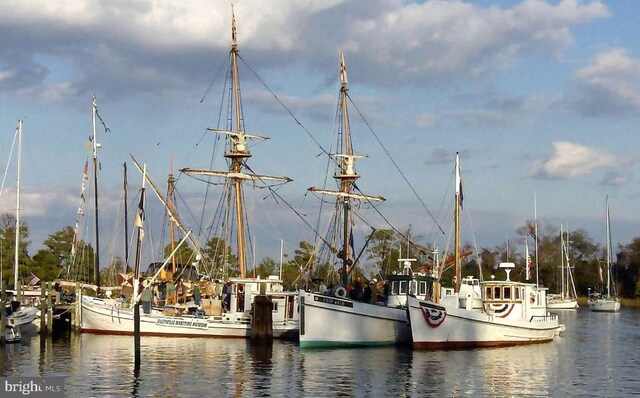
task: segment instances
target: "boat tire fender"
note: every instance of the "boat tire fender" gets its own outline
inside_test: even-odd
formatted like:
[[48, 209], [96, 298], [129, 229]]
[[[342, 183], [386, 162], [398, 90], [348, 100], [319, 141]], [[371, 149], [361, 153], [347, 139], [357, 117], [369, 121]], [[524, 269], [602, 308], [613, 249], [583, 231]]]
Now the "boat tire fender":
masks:
[[334, 292], [334, 295], [341, 298], [346, 298], [347, 296], [347, 292], [345, 288], [341, 286], [337, 288], [336, 288]]

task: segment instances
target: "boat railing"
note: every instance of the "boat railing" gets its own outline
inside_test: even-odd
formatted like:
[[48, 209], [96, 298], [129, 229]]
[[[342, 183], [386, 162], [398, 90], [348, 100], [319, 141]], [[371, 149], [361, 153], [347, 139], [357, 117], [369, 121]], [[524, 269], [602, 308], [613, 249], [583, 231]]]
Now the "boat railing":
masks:
[[549, 313], [551, 314], [543, 315], [535, 315], [531, 316], [530, 321], [531, 322], [545, 322], [554, 321], [558, 319], [558, 318], [557, 314], [555, 314]]

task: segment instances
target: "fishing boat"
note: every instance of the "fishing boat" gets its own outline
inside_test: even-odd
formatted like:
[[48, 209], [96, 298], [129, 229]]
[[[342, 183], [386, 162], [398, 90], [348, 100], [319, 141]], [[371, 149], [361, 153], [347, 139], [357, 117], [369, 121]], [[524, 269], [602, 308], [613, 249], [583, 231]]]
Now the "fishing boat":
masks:
[[561, 226], [560, 236], [561, 248], [561, 261], [560, 272], [561, 278], [560, 287], [560, 292], [556, 294], [547, 294], [547, 308], [557, 310], [574, 310], [579, 308], [577, 301], [577, 296], [570, 263], [569, 250], [569, 231], [566, 232], [566, 239]]
[[[335, 165], [334, 179], [337, 186], [336, 190], [312, 187], [308, 190], [321, 196], [335, 197], [335, 210], [329, 230], [330, 237], [321, 239], [331, 257], [327, 264], [341, 263], [339, 281], [329, 290], [322, 285], [317, 291], [300, 290], [300, 344], [302, 348], [318, 347], [361, 346], [374, 346], [410, 343], [411, 339], [405, 306], [407, 294], [411, 291], [418, 295], [420, 291], [425, 291], [430, 280], [427, 274], [414, 273], [411, 267], [411, 259], [400, 259], [404, 272], [388, 276], [387, 280], [389, 295], [383, 302], [365, 302], [350, 296], [347, 288], [352, 285], [352, 272], [358, 266], [352, 230], [357, 219], [352, 214], [353, 208], [356, 204], [382, 202], [384, 197], [361, 194], [354, 183], [361, 177], [356, 171], [355, 161], [366, 156], [353, 153], [347, 103], [348, 81], [344, 55], [341, 51], [340, 66], [341, 84], [338, 109], [339, 131], [339, 140], [336, 153], [331, 155], [331, 160]], [[332, 242], [338, 242], [339, 248], [333, 247]]]
[[[243, 183], [249, 181], [255, 185], [272, 183], [281, 184], [289, 182], [289, 178], [255, 174], [246, 162], [253, 156], [247, 144], [251, 140], [264, 140], [268, 138], [246, 133], [244, 126], [245, 116], [242, 110], [238, 69], [238, 46], [235, 19], [232, 8], [232, 43], [230, 53], [231, 97], [228, 102], [235, 105], [229, 108], [227, 129], [208, 129], [212, 132], [225, 137], [226, 146], [224, 156], [228, 164], [228, 170], [223, 171], [183, 168], [180, 172], [209, 183], [208, 179], [219, 179], [225, 189], [220, 203], [228, 208], [214, 212], [219, 217], [228, 217], [217, 224], [226, 227], [219, 237], [225, 241], [235, 238], [236, 252], [233, 259], [229, 256], [222, 258], [216, 268], [232, 263], [237, 264], [239, 276], [226, 276], [222, 279], [210, 279], [203, 282], [202, 303], [192, 300], [163, 300], [140, 314], [140, 335], [199, 337], [251, 337], [255, 298], [261, 296], [267, 297], [271, 304], [271, 325], [273, 338], [297, 339], [298, 331], [297, 292], [284, 292], [282, 281], [277, 277], [260, 278], [247, 276], [247, 217], [245, 213]], [[134, 276], [131, 286], [133, 290], [130, 300], [89, 297], [82, 297], [82, 331], [92, 333], [123, 334], [134, 334], [134, 310], [141, 300], [145, 292], [156, 288], [156, 281], [171, 260], [172, 268], [168, 274], [174, 274], [175, 268], [174, 256], [179, 247], [190, 237], [188, 231], [153, 277], [144, 279], [143, 285], [139, 285], [139, 256], [137, 252]], [[144, 209], [144, 182], [148, 179], [146, 169], [135, 162], [144, 177], [136, 223], [141, 237]], [[169, 201], [162, 201], [173, 223], [179, 219]], [[167, 288], [180, 287], [181, 283], [170, 278], [167, 282]], [[181, 286], [180, 289], [188, 290], [190, 286]], [[191, 287], [201, 285], [192, 282]]]
[[[606, 284], [604, 290], [600, 292], [589, 293], [588, 303], [590, 310], [596, 312], [618, 312], [620, 309], [620, 301], [616, 294], [615, 283], [611, 283], [611, 257], [611, 235], [608, 196], [606, 199], [606, 232], [605, 236], [606, 240], [605, 264], [606, 280]], [[602, 268], [599, 268], [600, 282], [604, 284]]]
[[454, 214], [455, 234], [455, 284], [452, 292], [448, 289], [443, 289], [442, 297], [434, 299], [422, 299], [410, 295], [407, 301], [409, 317], [414, 348], [465, 348], [488, 347], [541, 343], [550, 341], [565, 328], [559, 323], [557, 315], [546, 312], [546, 289], [531, 283], [523, 283], [510, 280], [510, 273], [516, 264], [511, 263], [501, 263], [498, 268], [505, 272], [505, 279], [500, 280], [492, 277], [490, 281], [482, 281], [471, 276], [461, 278], [461, 263], [459, 257], [459, 216], [462, 199], [462, 183], [460, 171], [459, 155], [456, 153], [456, 185]]

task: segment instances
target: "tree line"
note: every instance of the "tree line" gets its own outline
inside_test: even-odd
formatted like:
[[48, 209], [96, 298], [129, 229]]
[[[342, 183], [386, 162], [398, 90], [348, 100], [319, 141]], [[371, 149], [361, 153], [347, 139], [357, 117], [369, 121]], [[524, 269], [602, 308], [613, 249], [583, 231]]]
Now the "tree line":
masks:
[[[522, 249], [514, 253], [513, 246], [524, 247], [526, 238], [530, 244], [530, 260], [538, 265], [528, 280], [549, 288], [552, 293], [560, 290], [562, 256], [561, 239], [567, 241], [567, 255], [578, 295], [585, 296], [589, 290], [600, 291], [607, 278], [604, 268], [605, 247], [593, 241], [584, 229], [573, 230], [561, 238], [559, 229], [547, 224], [536, 229], [533, 221], [529, 220], [517, 230], [516, 243], [503, 243], [495, 247], [482, 247], [476, 250], [469, 244], [463, 245], [463, 274], [489, 279], [501, 262], [512, 262], [517, 266], [511, 273], [512, 280], [525, 281], [527, 262]], [[21, 221], [18, 255], [20, 278], [27, 283], [32, 273], [42, 280], [49, 281], [61, 278], [87, 282], [95, 282], [94, 270], [95, 253], [92, 245], [80, 240], [73, 244], [75, 234], [71, 225], [49, 234], [42, 247], [33, 255], [29, 255], [29, 227]], [[436, 261], [444, 264], [441, 276], [444, 285], [450, 284], [454, 274], [451, 259], [432, 246], [419, 243], [419, 237], [408, 243], [409, 230], [403, 235], [389, 229], [374, 230], [368, 238], [368, 246], [353, 272], [367, 279], [382, 279], [395, 272], [401, 272], [403, 264], [399, 263], [398, 258], [415, 258], [412, 268], [428, 272]], [[283, 267], [270, 257], [263, 258], [249, 274], [265, 278], [270, 275], [281, 275], [286, 289], [295, 289], [322, 282], [327, 285], [338, 282], [337, 266], [328, 262], [321, 262], [312, 243], [301, 241], [293, 253], [284, 254]], [[239, 275], [236, 257], [230, 245], [221, 237], [213, 237], [207, 241], [202, 251], [203, 258], [197, 260], [193, 249], [184, 244], [175, 255], [178, 264], [198, 263], [200, 271], [218, 280]], [[628, 298], [640, 297], [640, 236], [626, 244], [615, 247], [612, 266], [612, 280], [619, 295]], [[15, 216], [3, 213], [0, 217], [0, 257], [3, 279], [12, 289], [15, 251]], [[114, 280], [117, 273], [131, 271], [131, 265], [120, 257], [113, 255], [105, 268], [100, 270], [101, 285]], [[164, 246], [163, 253], [167, 257], [172, 250], [171, 244]], [[533, 250], [537, 239], [537, 253]]]

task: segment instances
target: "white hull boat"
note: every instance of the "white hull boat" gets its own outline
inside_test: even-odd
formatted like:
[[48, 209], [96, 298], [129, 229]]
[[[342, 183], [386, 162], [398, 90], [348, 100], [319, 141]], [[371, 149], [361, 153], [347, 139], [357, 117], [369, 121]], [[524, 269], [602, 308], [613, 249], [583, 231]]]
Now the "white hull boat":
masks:
[[409, 314], [414, 348], [449, 349], [507, 346], [549, 342], [565, 328], [559, 323], [557, 315], [548, 313], [545, 306], [545, 289], [538, 289], [535, 285], [509, 281], [493, 281], [480, 283], [481, 291], [480, 297], [476, 297], [464, 284], [460, 292], [442, 298], [439, 303], [408, 297]]
[[[300, 298], [301, 311], [300, 318], [300, 348], [314, 347], [357, 346], [371, 346], [392, 345], [411, 342], [411, 336], [405, 308], [366, 303], [330, 295], [300, 291]], [[335, 325], [346, 325], [339, 327]]]
[[[145, 314], [141, 307], [140, 314], [140, 335], [155, 336], [192, 337], [226, 337], [247, 338], [251, 337], [251, 306], [250, 302], [241, 310], [236, 309], [236, 294], [232, 297], [233, 305], [229, 312], [216, 311], [212, 314], [195, 313], [191, 314], [182, 314], [181, 310], [186, 310], [187, 306], [167, 306], [163, 309], [152, 308], [150, 314]], [[84, 296], [81, 300], [81, 332], [87, 333], [132, 335], [134, 330], [133, 311], [130, 306], [124, 306], [121, 301]], [[272, 330], [274, 338], [294, 340], [298, 338], [298, 321], [296, 299], [297, 295], [286, 293], [272, 293], [270, 297], [273, 303], [272, 320]]]

